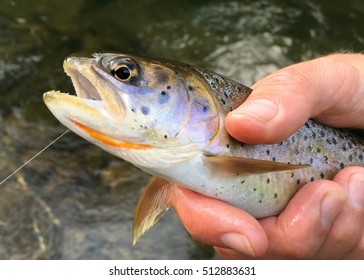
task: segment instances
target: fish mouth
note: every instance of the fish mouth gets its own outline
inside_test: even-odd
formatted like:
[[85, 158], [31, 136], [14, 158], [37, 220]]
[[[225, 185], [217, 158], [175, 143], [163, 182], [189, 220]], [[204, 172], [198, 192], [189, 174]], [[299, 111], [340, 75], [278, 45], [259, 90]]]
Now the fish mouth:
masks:
[[[69, 57], [64, 60], [64, 69], [66, 74], [71, 78], [73, 85], [75, 89], [76, 96], [83, 99], [100, 100], [103, 100], [99, 92], [89, 78], [87, 78], [82, 73], [86, 65], [81, 66], [82, 58], [79, 58], [72, 56]], [[91, 66], [93, 64], [87, 63]]]
[[141, 150], [150, 148], [151, 146], [141, 143], [140, 136], [134, 134], [124, 125], [125, 115], [125, 102], [113, 84], [108, 80], [106, 72], [98, 66], [96, 58], [91, 58], [70, 56], [64, 60], [64, 69], [67, 75], [71, 78], [75, 91], [76, 95], [55, 91], [51, 91], [44, 93], [43, 98], [46, 105], [59, 121], [67, 127], [87, 140], [99, 146], [108, 148], [135, 149]]
[[65, 59], [63, 66], [66, 73], [71, 79], [75, 89], [76, 96], [82, 99], [97, 101], [101, 101], [105, 107], [106, 110], [122, 123], [123, 118], [125, 115], [125, 101], [120, 94], [118, 94], [112, 83], [106, 78], [107, 74], [98, 66], [96, 57], [92, 58], [70, 56]]

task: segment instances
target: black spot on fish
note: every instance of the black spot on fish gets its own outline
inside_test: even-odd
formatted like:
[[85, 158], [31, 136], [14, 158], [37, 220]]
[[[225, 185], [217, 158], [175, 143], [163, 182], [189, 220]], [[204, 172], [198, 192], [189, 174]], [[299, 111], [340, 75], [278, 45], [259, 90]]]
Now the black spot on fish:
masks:
[[318, 147], [316, 151], [318, 152], [316, 153], [321, 153], [321, 149], [319, 148]]
[[278, 196], [278, 194], [276, 192], [274, 195], [274, 198], [277, 198]]
[[329, 144], [331, 144], [331, 140], [330, 139], [326, 139], [326, 142]]
[[228, 94], [224, 91], [224, 96], [227, 98], [225, 99], [229, 99], [229, 98]]
[[305, 125], [307, 128], [310, 128], [310, 126], [308, 122], [306, 122]]
[[325, 163], [328, 163], [328, 156], [326, 155], [322, 158], [324, 158]]
[[275, 162], [276, 160], [275, 156], [274, 158], [273, 156], [272, 161]]
[[308, 137], [307, 135], [304, 135], [303, 138], [305, 141], [309, 138]]
[[132, 108], [131, 111], [134, 112], [135, 112], [135, 109]]
[[313, 177], [311, 177], [310, 180], [312, 182], [316, 179]]
[[210, 82], [210, 86], [214, 89], [216, 89], [216, 84], [214, 82]]
[[343, 151], [346, 151], [347, 149], [346, 145], [344, 143], [341, 148]]
[[324, 131], [322, 131], [321, 130], [320, 135], [323, 139], [325, 136], [325, 135]]
[[171, 86], [168, 86], [166, 87], [168, 91], [169, 90], [171, 89]]
[[164, 135], [164, 138], [167, 139], [169, 137], [166, 135]]
[[266, 152], [269, 157], [270, 154], [270, 150], [267, 150]]
[[142, 106], [141, 109], [142, 114], [144, 115], [148, 115], [150, 112], [150, 108], [145, 106]]
[[291, 173], [291, 178], [295, 177], [294, 176], [294, 173]]
[[300, 153], [298, 149], [295, 150], [295, 155], [299, 155], [299, 153]]
[[351, 163], [353, 159], [353, 155], [349, 155], [349, 160]]
[[229, 144], [228, 144], [226, 144], [226, 148], [228, 148], [229, 150], [230, 146]]
[[242, 179], [241, 184], [244, 184], [245, 182], [245, 180], [243, 180]]
[[158, 99], [159, 104], [162, 105], [168, 103], [168, 102], [170, 98], [170, 96], [167, 92], [163, 91], [162, 90], [161, 94]]
[[270, 182], [270, 178], [267, 178], [267, 181], [266, 181], [268, 185]]
[[332, 143], [336, 145], [337, 143], [337, 142], [336, 138], [332, 138]]
[[193, 91], [193, 87], [190, 85], [189, 84], [188, 89], [189, 91]]
[[175, 74], [178, 75], [180, 74], [179, 71], [175, 70]]
[[295, 143], [296, 139], [295, 136], [292, 136], [291, 138], [291, 142], [294, 143]]
[[208, 107], [206, 106], [203, 107], [203, 111], [205, 114], [208, 110]]
[[312, 132], [312, 138], [315, 139], [316, 139], [316, 133], [314, 132]]
[[300, 184], [300, 180], [298, 179], [297, 178], [296, 184], [299, 185]]
[[227, 104], [226, 103], [226, 101], [225, 100], [221, 98], [220, 100], [223, 105]]
[[310, 164], [313, 164], [313, 158], [310, 158]]
[[350, 141], [348, 144], [349, 149], [352, 149], [353, 147], [352, 143]]
[[278, 144], [280, 146], [282, 146], [284, 142], [283, 141]]
[[253, 188], [253, 190], [255, 193], [257, 189], [255, 188]]
[[240, 93], [241, 89], [238, 85], [237, 90], [238, 91], [239, 91]]
[[262, 203], [262, 200], [260, 198], [259, 203]]
[[343, 169], [344, 169], [345, 166], [344, 163], [340, 163], [340, 168]]
[[358, 157], [360, 161], [363, 161], [363, 154], [360, 154]]
[[322, 171], [320, 174], [320, 178], [323, 179], [324, 177], [324, 173]]

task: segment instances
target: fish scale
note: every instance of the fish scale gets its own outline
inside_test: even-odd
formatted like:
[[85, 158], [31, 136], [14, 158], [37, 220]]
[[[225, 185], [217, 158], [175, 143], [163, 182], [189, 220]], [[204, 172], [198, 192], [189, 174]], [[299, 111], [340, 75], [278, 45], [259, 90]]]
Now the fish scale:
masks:
[[70, 57], [65, 60], [64, 67], [66, 72], [71, 78], [76, 90], [77, 97], [56, 91], [51, 91], [44, 94], [44, 101], [54, 115], [68, 128], [106, 151], [130, 162], [141, 169], [153, 175], [139, 201], [136, 211], [133, 229], [133, 243], [162, 217], [169, 207], [173, 205], [175, 192], [172, 186], [177, 183], [204, 195], [221, 200], [246, 211], [257, 218], [279, 214], [300, 187], [312, 181], [323, 179], [331, 179], [342, 169], [348, 166], [364, 166], [364, 139], [347, 130], [331, 128], [310, 120], [288, 139], [278, 144], [262, 145], [251, 145], [239, 142], [230, 137], [224, 127], [224, 123], [227, 113], [236, 108], [247, 99], [252, 90], [248, 87], [213, 72], [183, 63], [164, 59], [147, 58], [125, 54], [96, 53], [91, 57]]

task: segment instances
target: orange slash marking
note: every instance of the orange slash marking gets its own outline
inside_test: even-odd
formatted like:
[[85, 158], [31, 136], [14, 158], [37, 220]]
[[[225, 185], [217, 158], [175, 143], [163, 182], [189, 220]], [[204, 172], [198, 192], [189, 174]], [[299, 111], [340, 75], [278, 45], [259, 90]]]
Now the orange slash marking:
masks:
[[140, 150], [144, 150], [152, 148], [152, 146], [144, 144], [138, 144], [131, 142], [118, 140], [108, 136], [104, 134], [86, 126], [76, 121], [72, 120], [73, 123], [78, 127], [87, 133], [93, 138], [99, 141], [108, 146], [115, 147], [113, 148], [133, 149]]

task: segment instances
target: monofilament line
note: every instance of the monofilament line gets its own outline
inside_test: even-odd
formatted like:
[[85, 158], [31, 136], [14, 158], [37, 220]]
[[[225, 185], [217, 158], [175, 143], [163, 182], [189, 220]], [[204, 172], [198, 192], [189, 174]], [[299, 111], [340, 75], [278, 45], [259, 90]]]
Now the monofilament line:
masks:
[[52, 145], [67, 133], [71, 130], [68, 129], [60, 135], [55, 139], [52, 141], [46, 146], [36, 154], [20, 166], [14, 171], [10, 174], [4, 179], [0, 182], [0, 186], [1, 185], [11, 178], [13, 176], [29, 163], [38, 156], [42, 153], [48, 148]]

